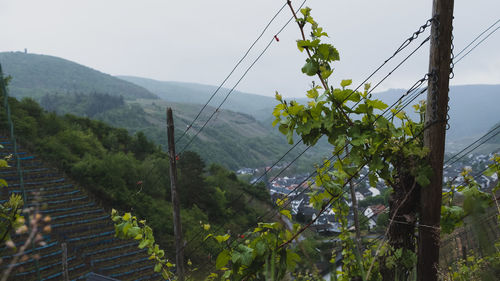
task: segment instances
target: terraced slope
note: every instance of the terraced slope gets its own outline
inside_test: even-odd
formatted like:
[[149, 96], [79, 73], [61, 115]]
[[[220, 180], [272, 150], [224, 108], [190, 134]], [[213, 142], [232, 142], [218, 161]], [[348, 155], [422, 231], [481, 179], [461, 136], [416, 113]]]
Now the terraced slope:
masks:
[[[26, 253], [30, 255], [30, 259], [17, 263], [9, 280], [37, 280], [37, 272], [33, 255], [38, 254], [40, 257], [38, 261], [40, 280], [62, 280], [62, 258], [61, 243], [66, 242], [68, 249], [68, 264], [70, 280], [85, 280], [88, 273], [93, 272], [123, 280], [162, 280], [159, 275], [154, 273], [153, 268], [154, 264], [148, 260], [148, 256], [145, 250], [139, 250], [135, 242], [119, 240], [114, 237], [114, 229], [108, 213], [94, 202], [85, 191], [79, 188], [69, 181], [58, 171], [47, 166], [34, 155], [21, 149], [18, 154], [22, 162], [24, 184], [27, 197], [26, 207], [33, 206], [36, 202], [43, 207], [40, 212], [44, 215], [50, 215], [52, 231], [43, 238], [47, 245], [30, 248]], [[7, 180], [9, 187], [1, 191], [0, 203], [4, 203], [11, 193], [22, 193], [14, 160], [8, 164], [13, 167], [0, 169], [0, 178]], [[0, 267], [0, 272], [11, 262], [12, 255], [7, 248], [1, 248], [0, 255], [3, 261]], [[0, 157], [14, 153], [11, 143], [5, 138], [0, 137], [0, 142], [4, 147], [0, 152]], [[22, 244], [26, 236], [13, 236], [14, 242], [18, 245]]]

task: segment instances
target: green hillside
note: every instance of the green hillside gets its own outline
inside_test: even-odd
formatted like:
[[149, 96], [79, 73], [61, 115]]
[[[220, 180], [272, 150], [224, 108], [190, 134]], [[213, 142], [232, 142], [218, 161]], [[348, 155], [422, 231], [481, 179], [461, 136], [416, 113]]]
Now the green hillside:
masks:
[[62, 93], [80, 93], [87, 94], [94, 93], [107, 94], [115, 96], [122, 96], [126, 99], [146, 98], [155, 99], [158, 97], [141, 87], [79, 64], [60, 58], [51, 56], [34, 54], [27, 54], [19, 52], [2, 52], [0, 55], [0, 62], [6, 75], [11, 75], [13, 78], [10, 85], [10, 95], [16, 97], [32, 97], [38, 100], [43, 96], [47, 94]]
[[[169, 81], [161, 81], [139, 77], [127, 76], [117, 76], [120, 78], [138, 85], [147, 89], [158, 96], [162, 99], [170, 102], [177, 103], [205, 104], [213, 93], [217, 90], [217, 86], [192, 83]], [[221, 108], [237, 112], [240, 112], [252, 115], [258, 120], [262, 120], [271, 115], [273, 107], [277, 104], [274, 98], [265, 96], [241, 92], [236, 90], [231, 93], [228, 99]], [[225, 96], [229, 93], [230, 89], [221, 87], [210, 103], [214, 107], [218, 106]]]
[[[500, 85], [461, 85], [450, 87], [450, 128], [447, 133], [448, 140], [455, 141], [473, 136], [478, 137], [500, 120], [497, 106], [500, 102]], [[181, 103], [204, 104], [217, 88], [217, 86], [167, 81], [159, 81], [143, 78], [127, 76], [118, 76], [121, 78], [141, 86], [156, 94], [162, 99], [170, 102]], [[272, 109], [276, 103], [274, 98], [234, 91], [222, 108], [249, 114], [266, 125], [272, 122]], [[406, 91], [402, 89], [392, 89], [372, 94], [388, 104], [395, 102]], [[229, 89], [222, 88], [210, 104], [214, 106], [218, 105]], [[425, 92], [415, 102], [426, 98]], [[298, 99], [299, 102], [304, 103], [305, 99]], [[411, 113], [411, 106], [406, 110]]]
[[[101, 122], [71, 115], [60, 116], [46, 112], [32, 99], [19, 100], [9, 98], [16, 136], [22, 145], [22, 153], [29, 155], [23, 159], [33, 162], [40, 162], [39, 157], [52, 165], [40, 163], [42, 167], [58, 167], [57, 175], [63, 174], [75, 181], [107, 209], [114, 208], [124, 211], [132, 211], [139, 217], [147, 219], [149, 225], [153, 227], [157, 240], [167, 252], [171, 259], [174, 255], [172, 210], [169, 186], [170, 179], [168, 174], [169, 164], [168, 157], [141, 133], [131, 136], [123, 129], [114, 128]], [[181, 154], [178, 163], [178, 182], [184, 232], [186, 240], [194, 239], [195, 243], [186, 247], [187, 257], [199, 264], [217, 244], [209, 243], [200, 248], [195, 248], [204, 237], [195, 235], [200, 231], [200, 222], [209, 223], [225, 232], [240, 233], [257, 223], [256, 218], [271, 207], [269, 203], [269, 196], [264, 185], [256, 185], [252, 186], [237, 179], [235, 174], [217, 165], [207, 165], [196, 153], [186, 152]], [[0, 129], [7, 132], [8, 124], [4, 108], [0, 106]], [[92, 232], [93, 238], [101, 229], [87, 229], [85, 233], [73, 233], [79, 235]], [[67, 224], [77, 224], [81, 217], [72, 218]], [[69, 192], [65, 199], [71, 201], [74, 196]]]
[[[165, 118], [165, 108], [171, 106], [174, 110], [177, 137], [181, 135], [217, 87], [192, 83], [168, 82], [136, 77], [123, 76], [119, 79], [63, 59], [48, 56], [19, 53], [0, 53], [0, 61], [13, 77], [10, 90], [14, 96], [28, 96], [36, 98], [44, 108], [62, 115], [68, 113], [100, 120], [112, 125], [124, 128], [133, 134], [142, 130], [150, 139], [166, 148]], [[285, 139], [271, 124], [273, 119], [271, 112], [276, 103], [274, 98], [234, 91], [220, 111], [190, 146], [189, 150], [199, 153], [203, 159], [209, 163], [219, 163], [228, 168], [235, 169], [246, 167], [263, 167], [273, 163], [290, 148]], [[450, 87], [450, 128], [447, 132], [447, 149], [451, 151], [459, 149], [484, 133], [500, 119], [496, 105], [500, 103], [500, 85], [468, 85]], [[329, 154], [330, 146], [325, 142], [320, 142], [319, 146], [309, 150], [297, 163], [298, 171], [310, 171], [312, 165]], [[178, 144], [178, 150], [182, 148], [197, 131], [230, 89], [222, 88], [189, 132]], [[403, 94], [405, 90], [391, 90], [373, 94], [390, 104]], [[106, 90], [109, 81], [125, 87], [123, 92]], [[288, 163], [302, 150], [298, 148], [283, 160]], [[68, 87], [68, 81], [74, 81], [75, 88]], [[148, 99], [157, 94], [161, 99]], [[135, 93], [135, 89], [141, 93], [126, 95], [122, 93]], [[125, 99], [118, 99], [117, 95], [122, 95]], [[424, 94], [418, 99], [425, 99]], [[56, 90], [66, 87], [63, 91]], [[88, 77], [98, 77], [93, 80]], [[76, 75], [71, 73], [84, 73]]]
[[[245, 167], [261, 167], [270, 165], [281, 157], [291, 146], [286, 141], [285, 137], [269, 124], [262, 124], [249, 115], [222, 110], [208, 124], [187, 149], [197, 152], [210, 162], [222, 163], [228, 167], [234, 169]], [[183, 104], [172, 104], [165, 102], [156, 102], [148, 106], [145, 102], [141, 106], [149, 116], [155, 116], [159, 127], [164, 128], [165, 113], [164, 108], [168, 106], [173, 107], [176, 129], [176, 136], [180, 137], [199, 110], [199, 106]], [[328, 145], [322, 144], [307, 151], [292, 168], [296, 168], [302, 171], [311, 171], [311, 167], [329, 154]], [[214, 110], [214, 108], [207, 108], [200, 117], [201, 122], [197, 122], [177, 144], [178, 149], [182, 149], [196, 133]], [[282, 162], [289, 162], [305, 149], [305, 145], [298, 145]], [[163, 128], [155, 139], [162, 145], [166, 145], [166, 134]], [[154, 131], [144, 130], [145, 134], [153, 136]]]
[[[267, 126], [257, 121], [251, 115], [224, 110], [220, 110], [187, 149], [200, 154], [203, 159], [209, 163], [218, 163], [235, 170], [244, 167], [258, 167], [269, 166], [291, 147], [279, 132], [268, 124]], [[95, 115], [94, 118], [116, 126], [125, 128], [132, 133], [142, 131], [149, 138], [166, 150], [167, 140], [165, 118], [165, 111], [166, 107], [172, 107], [174, 112], [175, 132], [177, 139], [181, 136], [200, 109], [200, 105], [174, 103], [158, 100], [142, 100], [129, 101], [123, 106], [111, 109]], [[294, 167], [302, 171], [310, 171], [313, 164], [318, 162], [323, 157], [328, 156], [328, 145], [320, 145], [307, 151]], [[209, 106], [201, 115], [199, 119], [188, 132], [177, 144], [177, 151], [182, 150], [200, 128], [215, 109]], [[282, 161], [289, 162], [299, 154], [306, 146], [300, 145]], [[77, 108], [68, 104], [65, 108]]]
[[[31, 97], [40, 102], [43, 108], [58, 115], [71, 114], [100, 120], [117, 127], [125, 128], [132, 134], [141, 131], [156, 143], [166, 149], [165, 114], [166, 107], [173, 107], [177, 136], [181, 135], [186, 127], [202, 107], [198, 104], [206, 101], [214, 88], [209, 86], [174, 82], [170, 92], [178, 93], [173, 100], [163, 101], [159, 99], [150, 99], [156, 96], [140, 86], [91, 69], [64, 59], [49, 56], [12, 52], [0, 54], [0, 59], [4, 72], [13, 77], [9, 87], [10, 95], [17, 97]], [[228, 101], [228, 107], [231, 111], [221, 110], [187, 150], [198, 152], [207, 163], [218, 163], [228, 168], [235, 169], [246, 167], [261, 167], [270, 165], [288, 150], [289, 146], [283, 136], [267, 122], [261, 123], [253, 116], [262, 116], [262, 120], [271, 116], [275, 99], [237, 92]], [[312, 165], [329, 153], [322, 147], [310, 149], [298, 164], [299, 169], [309, 171]], [[186, 144], [197, 130], [215, 109], [209, 106], [186, 136], [178, 144], [178, 151]], [[296, 154], [292, 153], [284, 161], [290, 161], [301, 151], [297, 147]], [[153, 84], [158, 83], [163, 88], [163, 83], [145, 79]], [[228, 89], [224, 89], [219, 94], [227, 93]], [[165, 93], [155, 88], [155, 93]], [[260, 115], [254, 112], [266, 112]], [[167, 91], [163, 96], [169, 96]], [[216, 97], [215, 102], [221, 99]]]

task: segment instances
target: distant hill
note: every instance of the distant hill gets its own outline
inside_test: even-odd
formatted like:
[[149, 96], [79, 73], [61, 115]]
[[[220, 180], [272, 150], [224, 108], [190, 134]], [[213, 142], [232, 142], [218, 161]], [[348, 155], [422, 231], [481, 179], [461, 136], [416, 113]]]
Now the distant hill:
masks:
[[88, 94], [93, 93], [106, 94], [114, 96], [122, 96], [126, 99], [133, 99], [142, 98], [157, 99], [158, 97], [147, 90], [137, 85], [73, 62], [60, 58], [51, 56], [34, 54], [27, 54], [20, 52], [0, 52], [0, 60], [4, 73], [13, 77], [10, 86], [10, 94], [15, 97], [31, 97], [38, 99], [47, 94], [62, 93], [71, 93]]
[[[37, 99], [46, 110], [55, 112], [60, 115], [68, 113], [104, 121], [114, 126], [123, 127], [133, 134], [141, 130], [152, 140], [166, 148], [165, 109], [168, 105], [173, 108], [177, 137], [179, 137], [200, 110], [200, 103], [205, 102], [211, 93], [199, 94], [207, 86], [183, 83], [172, 83], [180, 85], [172, 92], [179, 93], [176, 102], [159, 100], [157, 96], [140, 86], [60, 58], [42, 55], [17, 53], [0, 53], [0, 61], [5, 73], [13, 77], [8, 89], [13, 97], [31, 97]], [[290, 147], [282, 136], [267, 123], [261, 123], [252, 115], [253, 109], [266, 111], [264, 116], [270, 116], [275, 99], [255, 95], [245, 94], [237, 92], [229, 101], [228, 106], [232, 111], [224, 109], [219, 112], [187, 150], [198, 152], [207, 163], [218, 163], [232, 169], [244, 167], [260, 167], [272, 164]], [[215, 107], [209, 106], [186, 136], [177, 145], [177, 151], [181, 150], [213, 111]], [[329, 152], [318, 148], [309, 150], [299, 165], [310, 170], [313, 163]], [[283, 161], [292, 161], [293, 153]], [[297, 149], [296, 155], [301, 151]], [[207, 87], [211, 90], [215, 87]]]
[[[18, 53], [0, 53], [0, 60], [5, 72], [13, 76], [10, 88], [11, 94], [18, 97], [29, 96], [39, 100], [46, 109], [62, 114], [70, 113], [101, 120], [113, 125], [125, 128], [131, 132], [144, 131], [146, 135], [159, 144], [166, 147], [165, 109], [168, 105], [173, 108], [176, 128], [176, 136], [179, 137], [217, 87], [213, 86], [191, 83], [160, 81], [144, 78], [125, 76], [114, 77], [66, 60], [49, 56]], [[235, 169], [243, 167], [260, 167], [274, 163], [290, 146], [276, 128], [272, 128], [272, 110], [276, 103], [275, 98], [235, 91], [229, 98], [222, 109], [188, 148], [197, 152], [209, 163], [219, 163], [229, 168]], [[451, 87], [450, 96], [450, 128], [447, 132], [447, 150], [454, 151], [475, 140], [500, 120], [498, 105], [500, 101], [500, 85], [467, 85]], [[330, 147], [324, 140], [316, 147], [307, 151], [297, 164], [305, 170], [310, 170], [311, 165], [329, 154]], [[179, 151], [200, 127], [227, 93], [230, 89], [222, 88], [187, 135], [177, 145]], [[373, 94], [390, 105], [405, 92], [396, 89]], [[111, 98], [120, 95], [124, 96], [125, 100]], [[290, 161], [294, 157], [293, 152], [284, 162]], [[299, 99], [299, 103], [305, 103], [305, 99]], [[418, 100], [426, 98], [424, 93]], [[296, 149], [296, 156], [301, 150]], [[162, 99], [151, 99], [158, 96]]]
[[[191, 83], [168, 81], [163, 81], [131, 76], [116, 76], [120, 78], [138, 85], [147, 89], [161, 98], [166, 101], [178, 103], [205, 104], [213, 93], [217, 90], [218, 86]], [[241, 92], [236, 90], [231, 93], [228, 99], [221, 108], [237, 112], [249, 114], [253, 116], [258, 120], [263, 120], [271, 115], [272, 109], [277, 103], [274, 98], [260, 95]], [[227, 88], [221, 88], [209, 104], [215, 107], [219, 105], [230, 90]]]
[[[478, 137], [483, 134], [496, 123], [500, 121], [500, 85], [463, 85], [461, 86], [452, 86], [450, 90], [450, 128], [447, 132], [447, 140], [454, 141], [472, 137]], [[218, 87], [214, 86], [190, 83], [163, 81], [127, 76], [118, 76], [121, 78], [141, 86], [151, 91], [165, 101], [179, 103], [204, 104]], [[271, 112], [277, 102], [271, 97], [234, 91], [222, 108], [249, 114], [266, 125], [271, 124], [272, 120]], [[398, 99], [406, 90], [400, 89], [393, 89], [383, 92], [374, 93], [373, 96], [380, 99], [390, 105]], [[218, 105], [229, 89], [222, 88], [210, 104]], [[425, 93], [415, 101], [426, 99]], [[411, 114], [413, 109], [409, 107], [405, 110]], [[298, 99], [300, 103], [305, 103], [305, 99]]]
[[[194, 151], [200, 154], [204, 160], [210, 163], [218, 163], [232, 169], [238, 169], [244, 167], [258, 167], [269, 166], [288, 150], [291, 146], [286, 142], [286, 138], [268, 124], [263, 124], [257, 121], [250, 115], [221, 109], [189, 146], [188, 150]], [[125, 128], [132, 132], [142, 131], [151, 139], [166, 149], [167, 143], [165, 116], [165, 107], [173, 107], [176, 140], [178, 140], [201, 108], [198, 104], [174, 103], [158, 100], [138, 100], [127, 102], [126, 106], [110, 110], [94, 116], [94, 118], [116, 126]], [[324, 157], [329, 157], [328, 146], [323, 142], [317, 147], [309, 149], [294, 168], [303, 171], [310, 171], [313, 164], [318, 162]], [[176, 145], [176, 151], [180, 152], [196, 133], [214, 110], [213, 106], [208, 108], [201, 115], [199, 120]], [[289, 162], [301, 152], [306, 146], [300, 145], [282, 161]]]
[[[497, 123], [500, 122], [500, 85], [460, 85], [450, 87], [449, 99], [449, 123], [450, 127], [446, 134], [449, 140], [454, 140], [472, 137], [478, 137], [485, 133]], [[389, 104], [391, 104], [400, 97], [405, 90], [399, 89], [393, 89], [391, 90], [374, 94], [374, 97], [379, 98]], [[416, 100], [421, 100], [426, 99], [426, 92]], [[412, 107], [405, 110], [410, 113], [412, 112]]]

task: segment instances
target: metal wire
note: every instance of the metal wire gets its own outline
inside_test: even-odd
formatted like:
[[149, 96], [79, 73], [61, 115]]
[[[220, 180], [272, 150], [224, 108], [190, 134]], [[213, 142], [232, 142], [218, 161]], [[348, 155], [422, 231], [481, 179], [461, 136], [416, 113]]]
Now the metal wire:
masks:
[[[209, 99], [203, 106], [196, 116], [192, 121], [187, 127], [180, 137], [176, 140], [176, 144], [185, 136], [188, 131], [192, 127], [203, 111], [218, 92], [231, 76], [237, 68], [248, 55], [253, 48], [256, 44], [262, 37], [276, 17], [280, 14], [287, 4], [285, 2], [281, 7], [267, 24], [258, 37], [254, 41], [241, 58], [226, 77], [223, 81], [213, 93]], [[303, 5], [307, 0], [305, 0]]]

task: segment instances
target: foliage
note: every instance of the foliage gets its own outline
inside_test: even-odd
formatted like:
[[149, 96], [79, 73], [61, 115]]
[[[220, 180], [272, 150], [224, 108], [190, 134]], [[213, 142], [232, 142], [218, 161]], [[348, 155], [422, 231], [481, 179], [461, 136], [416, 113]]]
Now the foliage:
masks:
[[63, 115], [69, 113], [81, 116], [93, 117], [100, 113], [126, 105], [122, 96], [117, 97], [107, 94], [94, 93], [90, 94], [75, 93], [73, 94], [48, 94], [42, 97], [39, 104], [46, 110], [50, 112], [55, 111], [58, 115]]
[[142, 249], [147, 248], [149, 257], [150, 260], [154, 260], [155, 263], [154, 272], [161, 272], [162, 277], [165, 279], [169, 279], [173, 275], [170, 270], [174, 265], [169, 262], [165, 257], [165, 252], [159, 248], [159, 245], [155, 243], [155, 240], [153, 234], [153, 230], [147, 225], [145, 220], [137, 220], [137, 218], [129, 213], [126, 213], [122, 216], [119, 215], [117, 211], [113, 209], [111, 213], [111, 218], [115, 224], [115, 230], [117, 238], [126, 239], [133, 239], [139, 241], [138, 249]]
[[[494, 199], [492, 194], [496, 194], [500, 187], [499, 181], [493, 188], [491, 194], [490, 194], [480, 190], [480, 185], [475, 181], [473, 176], [470, 174], [471, 170], [465, 168], [460, 174], [463, 179], [462, 183], [458, 185], [454, 185], [450, 182], [448, 183], [449, 191], [443, 193], [443, 204], [441, 208], [441, 225], [443, 233], [451, 233], [454, 229], [463, 225], [464, 218], [470, 215], [475, 215], [484, 213], [491, 203], [492, 204]], [[500, 175], [500, 155], [496, 154], [490, 159], [492, 162], [484, 173], [487, 176], [492, 176], [496, 174], [497, 179]], [[455, 197], [457, 193], [463, 195], [463, 203], [461, 206], [455, 202]]]
[[[200, 110], [201, 97], [209, 90], [204, 85], [195, 90], [190, 86], [168, 88], [170, 96], [181, 95], [185, 104], [172, 104], [172, 100], [165, 101], [157, 99], [138, 82], [134, 84], [56, 57], [10, 52], [12, 53], [0, 53], [0, 60], [6, 71], [14, 77], [11, 84], [10, 93], [17, 98], [28, 97], [40, 102], [43, 108], [60, 115], [69, 114], [91, 118], [105, 122], [113, 126], [127, 129], [132, 134], [142, 131], [148, 138], [165, 149], [167, 144], [164, 126], [165, 114], [164, 109], [168, 106], [173, 107], [176, 126], [176, 135], [180, 136]], [[273, 132], [269, 123], [262, 124], [261, 120], [270, 118], [269, 108], [275, 103], [272, 98], [249, 95], [242, 96], [238, 92], [238, 102], [228, 101], [227, 106], [228, 112], [225, 107], [203, 131], [199, 138], [190, 145], [189, 149], [198, 153], [207, 164], [216, 163], [234, 170], [244, 167], [259, 167], [270, 164], [286, 152], [285, 142], [277, 133]], [[300, 160], [295, 168], [302, 172], [308, 171], [310, 166], [322, 156], [325, 146], [321, 149], [309, 150], [307, 156]], [[192, 135], [188, 134], [177, 144], [180, 148], [186, 145]], [[18, 129], [33, 128], [34, 120], [24, 119], [30, 124], [20, 125]], [[200, 120], [205, 120], [214, 108], [210, 107], [200, 116]], [[292, 152], [283, 161], [288, 162], [298, 156]], [[249, 113], [260, 112], [261, 119], [257, 120]], [[185, 101], [185, 97], [196, 97]], [[156, 87], [149, 88], [152, 92]], [[198, 128], [196, 123], [194, 129]]]
[[[0, 205], [0, 245], [3, 245], [7, 241], [11, 240], [10, 236], [12, 231], [20, 228], [24, 223], [24, 218], [20, 214], [24, 203], [20, 195], [16, 194], [12, 194], [6, 203]], [[1, 84], [0, 91], [4, 91], [3, 90], [3, 86], [7, 87], [12, 78], [11, 75], [7, 77], [1, 77], [0, 86]], [[0, 160], [0, 168], [5, 168], [9, 167], [9, 166], [7, 161], [13, 156], [8, 155], [1, 159]], [[0, 178], [0, 188], [4, 188], [8, 187], [8, 183], [2, 178]], [[0, 148], [4, 148], [1, 144]]]
[[[466, 257], [459, 259], [455, 261], [442, 271], [440, 272], [443, 280], [448, 281], [491, 281], [498, 280], [498, 276], [500, 276], [500, 240], [498, 240], [492, 245], [490, 241], [486, 244], [481, 245], [477, 252], [470, 250], [466, 255]], [[500, 219], [496, 220], [500, 221]]]
[[389, 224], [389, 214], [386, 212], [384, 212], [378, 215], [376, 223], [377, 225], [376, 227], [378, 231], [384, 231], [387, 227]]
[[[43, 237], [40, 233], [48, 233], [52, 230], [49, 224], [51, 220], [50, 216], [43, 216], [39, 213], [37, 208], [29, 208], [23, 209], [24, 202], [21, 195], [13, 193], [6, 202], [0, 205], [0, 246], [5, 246], [2, 250], [13, 250], [15, 254], [13, 259], [3, 268], [1, 280], [7, 280], [12, 271], [18, 264], [19, 258], [25, 260], [29, 259], [25, 252], [27, 247], [36, 243], [40, 245], [44, 245]], [[28, 233], [28, 236], [18, 250], [11, 236], [12, 232], [19, 236]], [[11, 159], [13, 155], [8, 155], [0, 160], [0, 168], [9, 168], [7, 161]], [[0, 188], [5, 188], [9, 185], [5, 180], [0, 178]], [[4, 261], [0, 258], [0, 264]], [[0, 148], [4, 148], [1, 144]]]
[[365, 208], [369, 206], [378, 205], [382, 205], [387, 206], [388, 204], [389, 196], [393, 189], [389, 188], [383, 191], [383, 193], [375, 196], [366, 197], [365, 199], [357, 203], [360, 208]]
[[252, 231], [241, 235], [235, 239], [230, 241], [230, 235], [218, 235], [208, 234], [205, 239], [213, 239], [223, 246], [224, 250], [219, 253], [216, 260], [216, 268], [219, 273], [212, 273], [207, 280], [282, 280], [285, 276], [287, 272], [293, 272], [300, 259], [299, 255], [291, 249], [287, 247], [278, 247], [283, 243], [292, 238], [292, 233], [281, 224], [276, 222], [272, 223], [264, 223], [260, 222], [256, 228]]
[[[25, 220], [21, 213], [24, 203], [20, 194], [13, 194], [9, 197], [8, 201], [3, 204], [0, 204], [0, 244], [3, 245], [7, 241], [11, 241], [11, 232], [18, 230], [25, 225]], [[4, 159], [0, 159], [0, 168], [4, 168], [8, 167], [7, 160], [11, 157], [7, 155]], [[4, 179], [0, 179], [0, 188], [6, 188], [8, 185]], [[4, 147], [0, 145], [0, 149]]]
[[[123, 211], [132, 211], [139, 217], [147, 219], [150, 227], [154, 230], [157, 243], [163, 246], [167, 253], [173, 253], [172, 207], [170, 201], [170, 179], [168, 175], [169, 166], [167, 157], [157, 145], [140, 132], [132, 136], [124, 129], [114, 128], [102, 122], [72, 115], [59, 116], [45, 111], [32, 99], [17, 100], [13, 98], [9, 98], [16, 135], [22, 144], [84, 186], [104, 205]], [[209, 243], [196, 251], [192, 251], [202, 237], [196, 237], [198, 221], [202, 220], [221, 227], [222, 231], [243, 232], [247, 226], [256, 223], [256, 218], [269, 208], [267, 190], [261, 186], [252, 186], [237, 179], [233, 173], [220, 166], [216, 169], [207, 169], [199, 156], [191, 152], [186, 152], [180, 155], [178, 174], [180, 195], [184, 199], [181, 213], [184, 232], [187, 240], [195, 239], [185, 250], [192, 252], [188, 257], [195, 262], [205, 259], [216, 245]], [[6, 127], [4, 110], [0, 108], [0, 125]], [[261, 199], [249, 200], [254, 195]]]
[[[333, 162], [325, 161], [322, 167], [317, 170], [316, 185], [324, 187], [310, 198], [317, 209], [323, 209], [330, 204], [341, 226], [341, 233], [343, 264], [340, 280], [364, 277], [364, 267], [357, 252], [349, 231], [346, 218], [349, 211], [346, 194], [344, 187], [358, 177], [358, 172], [364, 165], [369, 167], [368, 175], [371, 186], [375, 186], [380, 177], [394, 190], [393, 196], [399, 196], [399, 202], [408, 193], [413, 194], [415, 189], [410, 185], [427, 186], [432, 172], [426, 162], [427, 149], [423, 148], [423, 116], [425, 109], [423, 103], [414, 107], [422, 119], [418, 122], [413, 122], [403, 110], [401, 102], [391, 110], [392, 116], [387, 118], [383, 115], [388, 106], [380, 100], [372, 98], [369, 93], [370, 85], [365, 85], [363, 93], [348, 88], [353, 80], [342, 80], [340, 89], [329, 86], [328, 80], [333, 72], [332, 63], [340, 59], [338, 51], [330, 44], [322, 42], [323, 38], [328, 36], [312, 17], [310, 8], [301, 9], [302, 18], [295, 17], [303, 36], [297, 43], [299, 51], [308, 53], [302, 72], [309, 76], [317, 76], [320, 84], [313, 83], [312, 88], [307, 92], [308, 104], [300, 104], [293, 100], [289, 102], [285, 101], [280, 94], [276, 93], [276, 98], [279, 102], [273, 113], [275, 117], [273, 125], [278, 127], [280, 132], [285, 135], [291, 145], [294, 141], [294, 133], [298, 134], [303, 142], [308, 145], [315, 145], [321, 137], [325, 136], [334, 148], [333, 155], [338, 157]], [[392, 256], [403, 250], [414, 251], [414, 242], [410, 241], [406, 244], [387, 248], [386, 256]], [[400, 261], [388, 270], [394, 273], [400, 271], [408, 274], [407, 266]], [[310, 28], [310, 38], [305, 37], [305, 28]], [[404, 208], [409, 209], [416, 213], [415, 208]], [[374, 273], [371, 277], [377, 278]]]
[[443, 280], [450, 281], [496, 281], [500, 273], [500, 241], [494, 244], [495, 250], [492, 254], [482, 257], [476, 255], [472, 252], [468, 255], [466, 260], [462, 259], [459, 260], [451, 266], [450, 266], [448, 274], [443, 274]]
[[23, 205], [23, 201], [21, 195], [17, 194], [12, 194], [7, 202], [3, 204], [0, 204], [0, 243], [3, 244], [7, 241], [11, 240], [11, 233], [19, 229], [25, 225], [25, 220], [21, 213]]

